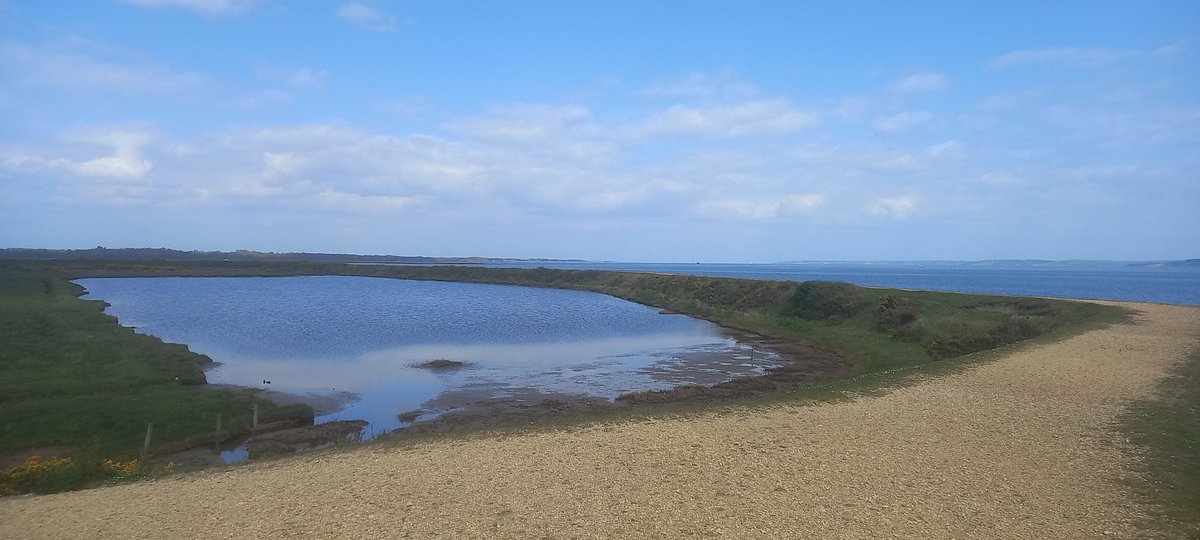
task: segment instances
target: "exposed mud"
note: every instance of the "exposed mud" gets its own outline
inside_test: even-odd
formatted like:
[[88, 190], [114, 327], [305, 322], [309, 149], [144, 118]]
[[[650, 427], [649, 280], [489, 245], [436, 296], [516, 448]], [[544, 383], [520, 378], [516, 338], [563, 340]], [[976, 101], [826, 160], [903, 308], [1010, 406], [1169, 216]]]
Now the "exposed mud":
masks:
[[457, 361], [441, 358], [432, 360], [416, 365], [415, 367], [436, 370], [443, 370], [458, 369], [465, 366], [464, 362]]
[[746, 333], [739, 333], [738, 340], [775, 351], [784, 361], [781, 365], [767, 369], [767, 374], [741, 377], [732, 380], [711, 385], [681, 385], [669, 390], [659, 390], [627, 393], [616, 398], [617, 403], [645, 405], [660, 403], [687, 403], [702, 404], [712, 402], [724, 402], [780, 393], [811, 383], [842, 378], [849, 373], [850, 367], [843, 359], [829, 352], [782, 340], [766, 338]]
[[[496, 396], [494, 387], [466, 388], [445, 393], [426, 403], [423, 410], [406, 413], [409, 426], [392, 432], [393, 436], [421, 433], [460, 431], [497, 427], [524, 425], [547, 421], [584, 418], [626, 410], [649, 410], [660, 406], [699, 405], [744, 400], [784, 392], [815, 382], [832, 380], [846, 376], [851, 367], [839, 357], [831, 353], [792, 342], [764, 337], [741, 331], [730, 331], [737, 340], [759, 350], [770, 350], [778, 356], [780, 364], [769, 368], [765, 374], [739, 377], [729, 381], [709, 385], [685, 384], [669, 389], [622, 394], [612, 401], [596, 396], [545, 393], [527, 388], [505, 388], [502, 396]], [[417, 421], [419, 413], [438, 412], [443, 413], [429, 420]]]
[[358, 439], [368, 422], [361, 420], [346, 420], [261, 433], [251, 437], [246, 443], [251, 457], [273, 454], [293, 453], [327, 446], [337, 442]]
[[[397, 411], [397, 418], [408, 425], [387, 434], [393, 437], [430, 433], [458, 432], [568, 420], [582, 420], [623, 411], [651, 410], [662, 407], [687, 407], [749, 399], [784, 392], [812, 382], [833, 380], [847, 375], [851, 367], [836, 355], [812, 347], [737, 330], [725, 329], [726, 333], [753, 351], [769, 355], [770, 359], [737, 360], [729, 353], [695, 354], [675, 365], [663, 363], [645, 369], [656, 379], [665, 383], [687, 382], [670, 389], [628, 393], [611, 400], [595, 396], [546, 392], [522, 387], [468, 386], [445, 392], [413, 411]], [[247, 447], [250, 457], [272, 454], [293, 453], [324, 447], [360, 434], [366, 422], [354, 420], [306, 426], [260, 426], [257, 435], [226, 448]], [[272, 400], [278, 404], [306, 403], [313, 407], [317, 416], [332, 414], [357, 397], [353, 395], [294, 394], [258, 388], [212, 385]], [[221, 454], [210, 449], [197, 449], [160, 456], [159, 461], [171, 461], [194, 468], [224, 464]], [[437, 371], [464, 368], [463, 362], [438, 359], [417, 366]], [[725, 381], [733, 362], [740, 362], [745, 372], [753, 374]], [[764, 364], [768, 366], [765, 374], [758, 374]]]

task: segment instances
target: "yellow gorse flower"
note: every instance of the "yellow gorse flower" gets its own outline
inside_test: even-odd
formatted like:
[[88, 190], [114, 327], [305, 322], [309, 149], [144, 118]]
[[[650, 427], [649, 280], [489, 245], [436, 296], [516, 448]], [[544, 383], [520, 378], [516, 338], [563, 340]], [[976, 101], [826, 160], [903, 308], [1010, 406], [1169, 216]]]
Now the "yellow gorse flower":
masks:
[[[13, 468], [7, 471], [0, 471], [0, 496], [28, 492], [40, 479], [68, 468], [77, 465], [71, 458], [54, 458], [43, 460], [38, 455], [28, 457], [23, 466]], [[123, 478], [147, 477], [172, 473], [177, 465], [173, 462], [169, 462], [160, 469], [136, 459], [125, 461], [103, 459], [99, 464], [105, 478]]]
[[109, 459], [104, 460], [103, 465], [105, 469], [123, 476], [128, 476], [133, 475], [138, 472], [140, 465], [140, 461], [136, 458], [125, 462], [116, 461]]
[[53, 458], [43, 461], [36, 454], [26, 459], [24, 466], [12, 468], [8, 472], [0, 473], [0, 495], [12, 494], [24, 491], [29, 483], [41, 476], [70, 466], [73, 461], [69, 458]]

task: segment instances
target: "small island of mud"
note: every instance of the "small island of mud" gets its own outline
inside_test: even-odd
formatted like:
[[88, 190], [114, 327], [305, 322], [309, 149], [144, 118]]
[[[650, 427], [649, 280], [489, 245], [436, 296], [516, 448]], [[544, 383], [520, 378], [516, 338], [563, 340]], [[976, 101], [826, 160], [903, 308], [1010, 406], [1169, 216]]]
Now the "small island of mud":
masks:
[[435, 370], [444, 370], [459, 369], [467, 365], [463, 362], [441, 358], [439, 358], [415, 365], [414, 367]]

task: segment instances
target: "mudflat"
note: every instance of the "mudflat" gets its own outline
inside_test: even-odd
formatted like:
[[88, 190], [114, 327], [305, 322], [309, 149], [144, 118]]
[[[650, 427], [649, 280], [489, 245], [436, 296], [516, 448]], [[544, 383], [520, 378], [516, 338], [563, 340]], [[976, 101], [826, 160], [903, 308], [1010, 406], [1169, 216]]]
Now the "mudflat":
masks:
[[609, 538], [613, 537], [1052, 538], [1142, 537], [1139, 525], [1145, 514], [1127, 483], [1136, 478], [1137, 452], [1116, 429], [1115, 422], [1129, 400], [1152, 396], [1156, 382], [1194, 350], [1200, 337], [1200, 308], [1142, 304], [1122, 304], [1140, 311], [1134, 323], [1111, 326], [1045, 345], [1019, 347], [992, 362], [849, 402], [805, 406], [788, 404], [650, 420], [618, 422], [496, 436], [480, 435], [402, 445], [379, 445], [79, 492], [0, 499], [0, 538], [347, 537], [494, 537]]

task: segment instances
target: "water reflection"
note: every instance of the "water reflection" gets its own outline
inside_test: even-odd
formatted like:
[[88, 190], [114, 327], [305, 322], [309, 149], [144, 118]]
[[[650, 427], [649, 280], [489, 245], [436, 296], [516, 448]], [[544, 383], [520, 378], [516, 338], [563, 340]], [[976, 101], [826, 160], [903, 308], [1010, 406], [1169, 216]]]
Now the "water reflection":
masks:
[[[611, 399], [624, 392], [672, 387], [681, 384], [710, 384], [775, 366], [779, 358], [733, 339], [708, 322], [677, 315], [665, 315], [652, 308], [593, 293], [519, 287], [330, 276], [290, 278], [114, 278], [78, 280], [94, 298], [110, 302], [109, 312], [127, 325], [210, 356], [221, 363], [208, 373], [209, 382], [261, 387], [303, 395], [354, 397], [340, 409], [317, 420], [360, 419], [368, 421], [367, 438], [405, 425], [396, 415], [413, 410], [420, 420], [462, 406], [471, 399], [519, 394], [578, 394]], [[459, 369], [431, 370], [417, 365], [439, 358], [465, 363]]]

